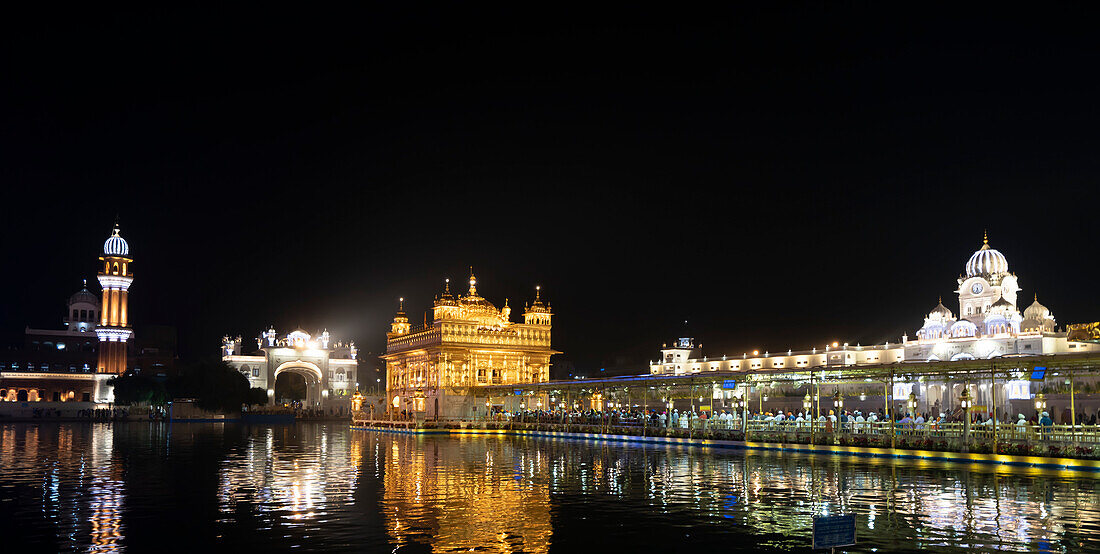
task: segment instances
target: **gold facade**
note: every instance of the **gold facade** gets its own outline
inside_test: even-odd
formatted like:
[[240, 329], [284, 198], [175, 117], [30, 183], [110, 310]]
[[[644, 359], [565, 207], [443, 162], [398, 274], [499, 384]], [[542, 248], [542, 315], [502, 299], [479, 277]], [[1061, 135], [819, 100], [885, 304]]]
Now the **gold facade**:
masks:
[[557, 352], [551, 348], [551, 329], [552, 313], [549, 305], [542, 302], [537, 287], [535, 301], [524, 310], [522, 323], [511, 322], [508, 301], [499, 309], [477, 293], [476, 278], [471, 275], [468, 295], [456, 297], [451, 296], [448, 283], [443, 295], [435, 299], [430, 323], [418, 328], [411, 327], [401, 305], [388, 334], [386, 354], [380, 357], [386, 362], [388, 407], [399, 412], [420, 412], [429, 417], [444, 416], [466, 416], [476, 412], [470, 394], [478, 386], [533, 383], [549, 381], [550, 357]]

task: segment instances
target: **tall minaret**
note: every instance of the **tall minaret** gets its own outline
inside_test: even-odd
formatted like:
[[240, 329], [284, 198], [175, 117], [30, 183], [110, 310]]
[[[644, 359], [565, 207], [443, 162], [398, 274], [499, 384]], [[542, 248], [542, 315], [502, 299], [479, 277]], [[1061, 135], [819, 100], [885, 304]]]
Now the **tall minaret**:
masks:
[[104, 244], [103, 254], [99, 259], [103, 264], [98, 275], [98, 279], [102, 289], [102, 299], [101, 316], [96, 332], [100, 342], [98, 353], [97, 371], [101, 373], [122, 374], [127, 370], [127, 341], [132, 335], [132, 331], [129, 327], [127, 305], [128, 289], [133, 280], [132, 265], [128, 244], [119, 234], [117, 221], [112, 234]]

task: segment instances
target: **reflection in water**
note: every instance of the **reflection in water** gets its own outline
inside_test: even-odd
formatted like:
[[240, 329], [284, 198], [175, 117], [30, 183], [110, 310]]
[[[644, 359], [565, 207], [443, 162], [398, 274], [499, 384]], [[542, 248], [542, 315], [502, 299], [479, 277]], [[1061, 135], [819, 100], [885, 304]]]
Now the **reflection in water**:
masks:
[[546, 474], [550, 465], [538, 449], [528, 449], [509, 441], [487, 440], [477, 437], [465, 437], [441, 442], [406, 436], [372, 437], [371, 442], [389, 442], [389, 459], [386, 463], [383, 481], [385, 490], [383, 508], [389, 532], [398, 545], [413, 543], [430, 544], [435, 550], [444, 552], [486, 548], [494, 552], [547, 552], [550, 540], [549, 489], [543, 480], [535, 477]]
[[240, 508], [240, 503], [248, 503], [257, 513], [274, 516], [262, 518], [268, 528], [282, 524], [298, 528], [303, 521], [323, 519], [331, 505], [340, 505], [351, 502], [357, 476], [353, 468], [359, 464], [358, 444], [354, 445], [349, 456], [346, 428], [339, 427], [335, 438], [327, 426], [301, 426], [297, 427], [250, 427], [243, 448], [231, 452], [221, 464], [218, 492], [219, 510], [225, 514], [235, 514]]
[[930, 462], [854, 459], [498, 436], [417, 436], [347, 430], [344, 425], [243, 426], [222, 424], [0, 424], [0, 538], [10, 550], [77, 552], [220, 549], [397, 552], [586, 552], [600, 549], [674, 552], [711, 547], [807, 551], [814, 514], [856, 513], [860, 545], [851, 551], [932, 549], [950, 551], [1100, 551], [1100, 502], [1096, 494], [1097, 475], [1014, 468], [954, 465]]

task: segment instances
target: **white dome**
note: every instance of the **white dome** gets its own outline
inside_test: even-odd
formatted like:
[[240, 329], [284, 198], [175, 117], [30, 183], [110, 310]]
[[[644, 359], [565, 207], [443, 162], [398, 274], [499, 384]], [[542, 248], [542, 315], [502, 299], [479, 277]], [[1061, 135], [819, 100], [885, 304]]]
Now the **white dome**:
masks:
[[946, 307], [942, 303], [942, 298], [939, 303], [928, 315], [928, 319], [941, 319], [945, 320], [952, 319], [953, 315], [951, 311]]
[[127, 241], [119, 236], [119, 230], [117, 226], [113, 230], [112, 236], [108, 238], [104, 245], [104, 254], [110, 256], [129, 256], [129, 249]]
[[966, 273], [967, 277], [972, 277], [984, 275], [988, 275], [1008, 272], [1008, 263], [1005, 257], [998, 250], [990, 248], [986, 240], [981, 248], [972, 255], [966, 265]]
[[1024, 312], [1024, 317], [1030, 319], [1041, 321], [1045, 318], [1052, 318], [1050, 310], [1037, 301], [1037, 294], [1034, 301]]

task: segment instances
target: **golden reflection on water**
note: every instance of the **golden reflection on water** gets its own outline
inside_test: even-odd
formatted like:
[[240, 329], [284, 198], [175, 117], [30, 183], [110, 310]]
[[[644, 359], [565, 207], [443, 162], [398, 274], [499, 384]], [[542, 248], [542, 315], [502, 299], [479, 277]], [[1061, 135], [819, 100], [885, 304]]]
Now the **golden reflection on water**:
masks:
[[492, 552], [547, 552], [551, 533], [549, 487], [531, 479], [549, 471], [549, 461], [543, 458], [539, 450], [520, 448], [508, 440], [489, 440], [479, 437], [460, 437], [450, 444], [427, 441], [422, 437], [405, 435], [389, 437], [391, 461], [383, 477], [384, 491], [382, 511], [390, 534], [396, 544], [427, 543], [440, 552], [485, 549]]

